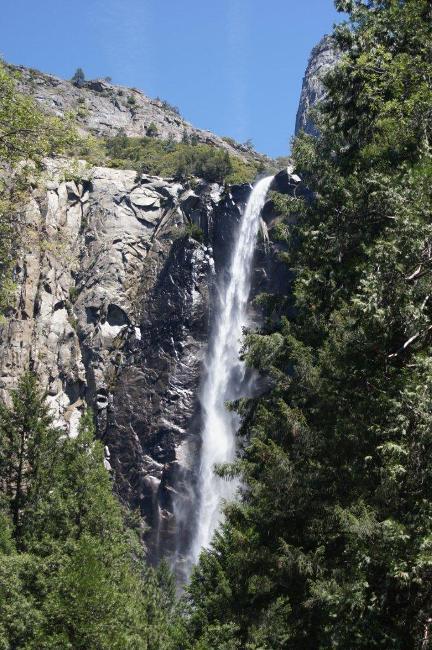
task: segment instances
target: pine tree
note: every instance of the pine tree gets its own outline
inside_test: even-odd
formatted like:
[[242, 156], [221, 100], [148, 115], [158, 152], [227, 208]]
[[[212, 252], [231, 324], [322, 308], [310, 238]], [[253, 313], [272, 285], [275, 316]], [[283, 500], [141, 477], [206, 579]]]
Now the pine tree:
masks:
[[82, 87], [84, 85], [85, 81], [85, 74], [82, 68], [78, 67], [80, 68], [77, 68], [74, 74], [71, 79], [71, 82], [78, 87]]
[[161, 586], [154, 570], [146, 567], [141, 543], [137, 531], [127, 528], [121, 506], [112, 492], [111, 479], [103, 464], [103, 446], [95, 439], [91, 413], [82, 416], [79, 435], [72, 440], [55, 426], [35, 376], [27, 372], [11, 396], [11, 406], [1, 406], [0, 414], [0, 646], [6, 648], [96, 650], [110, 649], [157, 650], [170, 647], [179, 631], [175, 619], [167, 572], [161, 568]]
[[47, 406], [37, 385], [36, 376], [27, 372], [21, 379], [17, 390], [12, 392], [12, 408], [0, 404], [0, 492], [2, 496], [2, 505], [10, 515], [13, 527], [13, 536], [19, 547], [25, 533], [26, 519], [31, 516], [32, 510], [37, 507], [38, 501], [49, 488], [49, 474], [58, 456], [62, 432], [55, 428]]

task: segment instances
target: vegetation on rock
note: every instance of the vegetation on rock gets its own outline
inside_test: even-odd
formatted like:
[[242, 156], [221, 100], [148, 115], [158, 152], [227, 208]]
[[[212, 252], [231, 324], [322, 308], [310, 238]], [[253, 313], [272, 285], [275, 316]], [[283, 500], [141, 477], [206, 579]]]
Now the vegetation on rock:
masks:
[[76, 153], [83, 155], [94, 164], [101, 164], [122, 169], [133, 169], [140, 173], [187, 180], [193, 177], [200, 177], [209, 182], [228, 183], [241, 183], [253, 181], [259, 169], [255, 163], [245, 163], [239, 158], [229, 154], [226, 150], [203, 144], [194, 143], [185, 137], [181, 143], [170, 140], [156, 139], [157, 129], [154, 124], [150, 124], [147, 133], [147, 137], [128, 137], [121, 133], [114, 137], [103, 140], [84, 141]]
[[167, 100], [157, 97], [155, 101], [159, 102], [164, 109], [174, 114], [174, 115], [181, 116], [180, 109], [176, 106], [167, 101]]
[[4, 314], [8, 305], [13, 284], [13, 268], [23, 233], [23, 215], [24, 205], [28, 200], [28, 193], [37, 180], [37, 175], [44, 157], [56, 153], [60, 153], [75, 142], [75, 132], [68, 121], [49, 117], [42, 113], [32, 98], [21, 94], [16, 89], [16, 79], [0, 61], [0, 315]]
[[196, 241], [203, 242], [205, 238], [205, 234], [201, 227], [197, 225], [194, 223], [187, 223], [184, 229], [185, 234], [189, 237], [196, 240]]

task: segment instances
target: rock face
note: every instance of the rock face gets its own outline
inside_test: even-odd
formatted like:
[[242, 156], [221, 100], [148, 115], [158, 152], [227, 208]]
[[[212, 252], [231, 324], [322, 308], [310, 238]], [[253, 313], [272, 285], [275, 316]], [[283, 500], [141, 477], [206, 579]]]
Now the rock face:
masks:
[[325, 89], [322, 80], [326, 73], [334, 67], [338, 61], [339, 55], [335, 47], [333, 39], [329, 36], [325, 36], [316, 47], [313, 48], [304, 77], [298, 111], [297, 113], [295, 131], [296, 134], [302, 130], [312, 135], [317, 135], [317, 130], [310, 115], [310, 109], [325, 96]]
[[264, 163], [268, 162], [268, 157], [250, 151], [246, 146], [226, 140], [208, 131], [195, 128], [170, 107], [168, 103], [158, 99], [151, 99], [138, 89], [119, 86], [105, 80], [86, 81], [78, 87], [69, 81], [32, 69], [21, 66], [9, 66], [19, 73], [18, 86], [23, 93], [30, 95], [48, 112], [54, 115], [63, 117], [67, 114], [73, 114], [82, 130], [100, 137], [114, 136], [120, 132], [131, 137], [141, 137], [149, 135], [166, 140], [170, 139], [179, 142], [185, 137], [200, 143], [221, 148], [245, 160], [253, 158]]
[[[174, 554], [179, 548], [178, 520], [174, 519], [174, 497], [176, 490], [188, 491], [193, 483], [199, 447], [199, 418], [197, 393], [211, 315], [211, 293], [215, 288], [218, 274], [224, 273], [239, 216], [250, 191], [250, 186], [235, 186], [226, 190], [217, 184], [198, 183], [193, 190], [172, 180], [148, 176], [137, 177], [134, 171], [100, 168], [84, 169], [81, 180], [68, 180], [67, 161], [47, 161], [45, 190], [35, 190], [25, 215], [26, 249], [16, 271], [17, 299], [7, 321], [0, 326], [0, 396], [5, 399], [25, 367], [34, 369], [48, 390], [48, 398], [58, 423], [75, 437], [83, 409], [89, 405], [95, 413], [98, 435], [106, 445], [106, 466], [114, 475], [116, 491], [124, 502], [140, 510], [150, 528], [148, 542], [150, 557], [156, 561], [161, 554]], [[255, 291], [268, 288], [272, 256], [264, 251], [264, 241], [257, 251]], [[203, 230], [202, 242], [187, 235], [187, 225], [193, 223]]]

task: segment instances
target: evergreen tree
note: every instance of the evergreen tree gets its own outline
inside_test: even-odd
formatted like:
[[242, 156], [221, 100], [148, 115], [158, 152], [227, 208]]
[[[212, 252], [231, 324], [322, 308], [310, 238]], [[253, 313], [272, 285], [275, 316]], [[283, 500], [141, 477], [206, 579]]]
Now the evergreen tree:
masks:
[[13, 537], [19, 546], [25, 533], [24, 528], [39, 500], [49, 488], [49, 474], [58, 453], [61, 432], [52, 427], [52, 418], [37, 387], [35, 375], [27, 372], [21, 380], [19, 390], [12, 393], [12, 409], [0, 404], [0, 483], [3, 506], [10, 516], [13, 528]]
[[82, 68], [78, 67], [80, 68], [77, 68], [74, 74], [71, 79], [71, 81], [75, 86], [79, 87], [79, 88], [83, 86], [85, 82], [85, 74]]
[[25, 373], [13, 394], [11, 407], [2, 406], [0, 412], [0, 599], [0, 647], [38, 649], [129, 649], [157, 650], [170, 647], [175, 630], [169, 619], [173, 606], [168, 604], [166, 590], [162, 591], [154, 571], [145, 567], [142, 549], [137, 533], [125, 526], [122, 510], [113, 493], [110, 478], [103, 464], [103, 446], [94, 439], [94, 431], [90, 414], [83, 416], [78, 437], [72, 440], [55, 426], [34, 375]]

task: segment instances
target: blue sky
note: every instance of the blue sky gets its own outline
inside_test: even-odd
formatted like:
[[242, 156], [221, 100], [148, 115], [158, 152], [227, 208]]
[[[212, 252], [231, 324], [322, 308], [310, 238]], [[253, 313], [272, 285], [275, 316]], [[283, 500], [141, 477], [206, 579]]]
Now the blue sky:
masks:
[[286, 155], [293, 129], [303, 74], [311, 48], [339, 17], [329, 0], [73, 0], [4, 0], [0, 30], [0, 54], [9, 62], [27, 65], [68, 79], [79, 65], [89, 78], [110, 75], [115, 83], [137, 87], [150, 96], [159, 96], [178, 106], [185, 118], [197, 126], [244, 141], [250, 137], [258, 150], [273, 156]]

